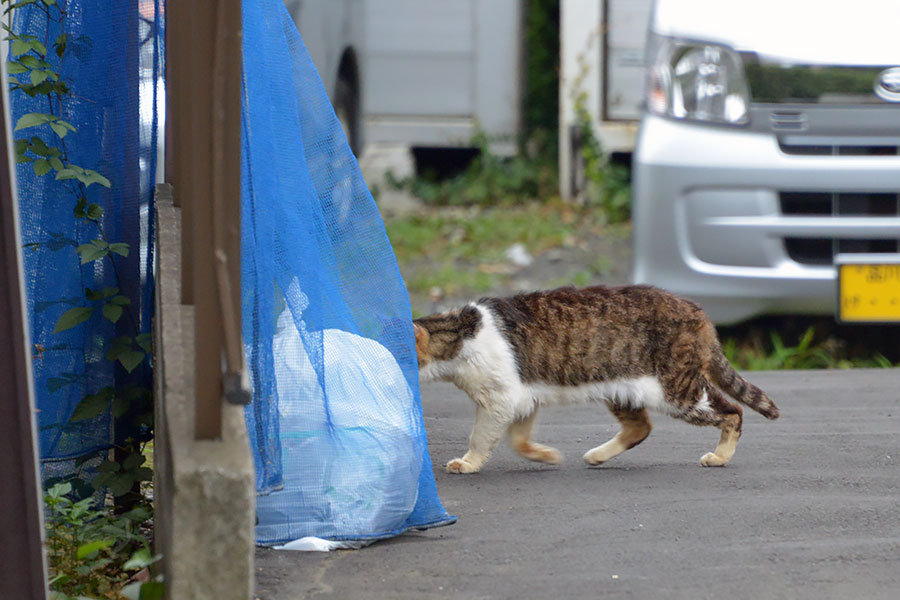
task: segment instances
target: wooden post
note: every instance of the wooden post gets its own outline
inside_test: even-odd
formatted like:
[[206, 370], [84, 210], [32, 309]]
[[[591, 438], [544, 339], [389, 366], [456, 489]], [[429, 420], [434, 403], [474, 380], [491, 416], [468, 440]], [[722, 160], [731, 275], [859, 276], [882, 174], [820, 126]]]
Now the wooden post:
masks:
[[183, 275], [182, 302], [195, 306], [195, 434], [198, 439], [215, 439], [221, 436], [221, 406], [225, 395], [224, 380], [233, 381], [242, 371], [240, 272], [241, 141], [240, 135], [242, 58], [241, 49], [241, 0], [179, 0], [168, 4], [169, 30], [166, 64], [171, 64], [173, 171], [171, 181], [183, 211]]
[[[0, 570], [0, 599], [42, 599], [47, 597], [47, 572], [43, 546], [42, 502], [38, 464], [38, 456], [30, 351], [30, 338], [26, 318], [22, 266], [21, 242], [18, 226], [17, 196], [11, 143], [8, 93], [5, 84], [0, 91], [0, 130], [3, 138], [0, 144], [0, 341], [0, 383], [0, 437], [4, 442], [4, 449], [0, 454], [0, 468], [4, 481], [0, 487]], [[0, 81], [7, 81], [6, 62], [2, 61]]]

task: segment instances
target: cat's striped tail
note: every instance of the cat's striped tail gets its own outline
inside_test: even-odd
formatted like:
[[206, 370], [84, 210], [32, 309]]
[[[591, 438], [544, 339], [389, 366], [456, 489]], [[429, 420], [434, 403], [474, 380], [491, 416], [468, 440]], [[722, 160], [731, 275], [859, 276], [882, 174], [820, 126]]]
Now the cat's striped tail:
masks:
[[736, 400], [742, 403], [771, 420], [778, 419], [780, 411], [771, 399], [759, 388], [746, 380], [736, 372], [720, 349], [710, 364], [710, 376], [713, 382], [723, 391]]

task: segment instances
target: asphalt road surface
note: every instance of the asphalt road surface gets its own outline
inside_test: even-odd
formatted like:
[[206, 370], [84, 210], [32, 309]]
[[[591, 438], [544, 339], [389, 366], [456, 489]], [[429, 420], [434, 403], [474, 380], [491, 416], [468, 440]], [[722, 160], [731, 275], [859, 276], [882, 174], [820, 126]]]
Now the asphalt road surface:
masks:
[[488, 599], [652, 598], [681, 599], [900, 599], [900, 369], [854, 371], [751, 373], [747, 377], [767, 391], [781, 409], [781, 419], [772, 423], [745, 409], [744, 433], [732, 462], [726, 468], [700, 468], [699, 457], [715, 448], [718, 430], [694, 427], [661, 415], [654, 416], [655, 431], [644, 443], [598, 468], [586, 468], [580, 455], [615, 434], [614, 418], [601, 406], [556, 407], [541, 412], [534, 440], [560, 448], [566, 459], [558, 468], [530, 463], [501, 446], [478, 475], [447, 475], [440, 466], [464, 452], [474, 413], [472, 402], [449, 384], [424, 385], [423, 402], [439, 492], [447, 510], [460, 518], [457, 525], [404, 535], [360, 550], [328, 553], [279, 552], [265, 549], [257, 551], [257, 595], [261, 600], [314, 598], [377, 599], [483, 598]]

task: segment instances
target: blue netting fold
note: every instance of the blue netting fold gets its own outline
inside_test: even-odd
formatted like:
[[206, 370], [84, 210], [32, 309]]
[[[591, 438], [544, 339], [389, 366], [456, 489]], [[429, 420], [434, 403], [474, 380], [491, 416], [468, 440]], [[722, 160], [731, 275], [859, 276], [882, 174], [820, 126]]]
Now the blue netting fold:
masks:
[[257, 542], [268, 545], [310, 535], [333, 539], [361, 539], [391, 536], [411, 527], [424, 527], [453, 522], [438, 500], [423, 424], [409, 300], [379, 213], [358, 168], [322, 84], [293, 23], [281, 0], [244, 0], [244, 27], [242, 275], [244, 337], [255, 397], [246, 414], [257, 474], [258, 504]]
[[[108, 386], [130, 384], [152, 388], [149, 360], [129, 374], [105, 357], [108, 339], [150, 332], [153, 309], [153, 260], [152, 203], [157, 147], [157, 85], [160, 79], [162, 34], [160, 0], [59, 0], [67, 14], [61, 26], [54, 6], [49, 9], [52, 20], [42, 6], [31, 5], [15, 9], [14, 32], [36, 36], [49, 49], [45, 60], [69, 83], [72, 95], [50, 102], [44, 94], [30, 97], [20, 90], [10, 92], [14, 124], [24, 113], [51, 113], [71, 123], [75, 130], [62, 139], [46, 124], [13, 132], [16, 139], [42, 138], [49, 146], [61, 149], [64, 162], [95, 170], [110, 179], [111, 189], [95, 184], [83, 190], [75, 180], [55, 180], [55, 171], [38, 177], [31, 163], [20, 164], [17, 170], [25, 263], [25, 275], [34, 351], [34, 371], [37, 400], [41, 459], [45, 462], [45, 475], [65, 477], [76, 468], [75, 459], [110, 446], [115, 441], [135, 434], [122, 422], [113, 433], [108, 410], [96, 418], [69, 424], [70, 415], [83, 398]], [[132, 302], [116, 325], [103, 318], [99, 304], [85, 299], [85, 288], [97, 290], [116, 285]], [[129, 256], [115, 256], [115, 271], [109, 258], [81, 265], [75, 247], [101, 237], [130, 245]], [[58, 317], [73, 306], [95, 306], [94, 314], [85, 324], [53, 334]], [[86, 201], [103, 207], [102, 234], [96, 224], [75, 218], [72, 213], [82, 192]], [[60, 59], [51, 46], [62, 32], [68, 37], [68, 48]], [[29, 73], [16, 75], [23, 83], [29, 83]]]

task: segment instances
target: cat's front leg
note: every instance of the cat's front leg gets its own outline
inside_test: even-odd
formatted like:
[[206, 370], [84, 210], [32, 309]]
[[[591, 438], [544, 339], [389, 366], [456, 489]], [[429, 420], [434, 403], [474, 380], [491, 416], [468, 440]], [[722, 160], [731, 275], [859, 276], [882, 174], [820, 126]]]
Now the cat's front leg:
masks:
[[447, 473], [459, 473], [464, 474], [478, 472], [487, 460], [513, 420], [512, 414], [508, 414], [504, 411], [490, 410], [478, 404], [476, 411], [475, 421], [469, 442], [469, 449], [462, 458], [455, 458], [447, 463], [446, 468]]

